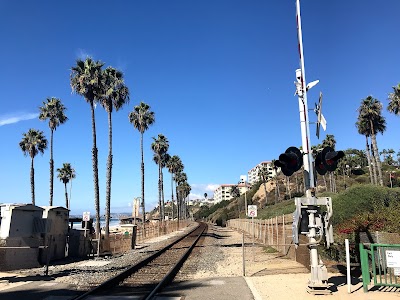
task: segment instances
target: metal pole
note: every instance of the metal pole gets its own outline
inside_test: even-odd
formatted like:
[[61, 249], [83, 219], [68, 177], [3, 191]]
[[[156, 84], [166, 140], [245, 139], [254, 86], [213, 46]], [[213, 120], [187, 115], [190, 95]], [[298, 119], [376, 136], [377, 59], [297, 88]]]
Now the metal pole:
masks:
[[[307, 88], [305, 74], [305, 68], [303, 50], [302, 35], [300, 9], [300, 0], [296, 0], [296, 14], [298, 38], [298, 47], [300, 59], [300, 69], [296, 69], [296, 73], [297, 85], [296, 83], [298, 97], [302, 139], [302, 146], [304, 153], [303, 159], [304, 163], [304, 177], [306, 192], [306, 197], [309, 199], [315, 199], [315, 183], [314, 176], [313, 159], [311, 151], [310, 134], [308, 117]], [[326, 274], [326, 267], [318, 264], [318, 254], [316, 238], [316, 232], [315, 213], [317, 212], [316, 208], [310, 201], [307, 209], [309, 220], [309, 240], [311, 272], [311, 278], [308, 285], [311, 289], [326, 289], [329, 287], [324, 282]]]
[[243, 276], [247, 276], [245, 274], [245, 249], [244, 236], [244, 232], [242, 232], [242, 260], [243, 272]]
[[348, 292], [350, 295], [351, 291], [351, 285], [350, 268], [350, 262], [349, 245], [349, 240], [347, 239], [345, 239], [345, 243], [346, 257], [347, 277]]
[[303, 51], [302, 34], [301, 26], [300, 7], [300, 1], [296, 0], [297, 30], [298, 28], [298, 46], [300, 58], [300, 69], [296, 69], [297, 88], [298, 100], [299, 104], [300, 120], [302, 139], [302, 146], [304, 154], [303, 158], [304, 164], [304, 179], [306, 187], [306, 196], [312, 198], [315, 186], [314, 182], [313, 159], [311, 149], [308, 118], [308, 110], [307, 97], [306, 84], [305, 71]]

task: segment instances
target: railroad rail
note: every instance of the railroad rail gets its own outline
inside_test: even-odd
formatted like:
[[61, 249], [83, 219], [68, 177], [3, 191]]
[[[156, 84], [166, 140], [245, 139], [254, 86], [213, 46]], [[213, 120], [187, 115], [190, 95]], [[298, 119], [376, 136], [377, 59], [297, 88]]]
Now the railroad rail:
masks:
[[188, 233], [160, 250], [155, 252], [147, 258], [123, 271], [112, 278], [95, 287], [87, 292], [73, 299], [74, 300], [92, 299], [96, 299], [96, 296], [135, 296], [139, 299], [147, 300], [151, 299], [166, 286], [171, 283], [177, 273], [204, 232], [207, 228], [207, 224], [203, 223], [199, 223], [199, 225]]

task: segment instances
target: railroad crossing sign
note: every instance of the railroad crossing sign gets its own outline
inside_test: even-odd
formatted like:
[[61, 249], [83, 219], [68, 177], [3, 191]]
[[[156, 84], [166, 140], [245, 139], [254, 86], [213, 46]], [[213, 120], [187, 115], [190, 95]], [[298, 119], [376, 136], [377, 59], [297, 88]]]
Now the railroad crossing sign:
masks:
[[257, 205], [248, 205], [248, 217], [257, 217]]
[[83, 212], [83, 215], [82, 220], [85, 221], [90, 221], [90, 212]]

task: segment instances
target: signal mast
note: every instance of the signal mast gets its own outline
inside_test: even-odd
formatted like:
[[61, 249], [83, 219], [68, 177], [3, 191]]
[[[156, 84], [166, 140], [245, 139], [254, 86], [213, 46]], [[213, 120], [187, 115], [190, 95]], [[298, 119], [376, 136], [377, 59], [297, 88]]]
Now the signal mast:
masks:
[[[300, 59], [300, 68], [296, 70], [296, 79], [295, 84], [298, 97], [303, 153], [295, 147], [290, 147], [283, 153], [279, 156], [279, 160], [275, 161], [275, 166], [280, 168], [284, 175], [290, 176], [304, 165], [304, 179], [306, 191], [305, 197], [295, 198], [296, 211], [293, 214], [293, 222], [292, 229], [293, 241], [296, 246], [301, 245], [299, 242], [299, 233], [308, 236], [308, 243], [302, 245], [308, 246], [310, 253], [311, 279], [309, 279], [307, 292], [314, 294], [330, 294], [327, 270], [319, 256], [317, 247], [321, 241], [325, 238], [325, 244], [328, 249], [333, 242], [333, 229], [331, 221], [333, 216], [332, 201], [330, 197], [315, 197], [315, 185], [314, 160], [312, 156], [308, 115], [307, 91], [319, 82], [318, 80], [306, 84], [303, 50], [300, 10], [300, 1], [296, 0], [296, 15], [298, 39], [298, 47]], [[338, 160], [344, 156], [343, 150], [337, 152], [327, 146], [318, 156], [316, 169], [319, 174], [324, 174], [328, 171], [333, 171], [336, 169]], [[326, 122], [321, 112], [322, 102], [322, 94], [320, 94], [320, 99], [316, 111], [318, 116], [317, 127], [317, 135], [319, 139], [319, 125], [326, 129]], [[321, 213], [321, 206], [326, 206], [326, 212]]]

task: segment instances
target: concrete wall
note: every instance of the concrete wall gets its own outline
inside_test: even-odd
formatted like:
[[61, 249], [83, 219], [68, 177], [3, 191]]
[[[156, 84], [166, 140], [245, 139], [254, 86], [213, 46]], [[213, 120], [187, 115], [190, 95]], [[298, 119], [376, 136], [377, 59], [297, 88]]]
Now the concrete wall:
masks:
[[9, 204], [1, 206], [1, 218], [0, 230], [1, 234], [0, 241], [0, 254], [0, 270], [4, 271], [9, 270], [25, 268], [38, 267], [40, 266], [38, 259], [41, 250], [39, 246], [43, 245], [43, 241], [39, 233], [34, 230], [38, 227], [34, 225], [41, 220], [43, 209], [29, 204], [27, 205], [12, 205]]
[[[43, 219], [46, 219], [48, 227], [45, 236], [46, 245], [49, 246], [49, 252], [44, 251], [41, 259], [42, 261], [62, 259], [66, 257], [66, 241], [68, 233], [69, 217], [69, 210], [65, 208], [61, 207], [47, 206], [42, 206], [43, 210]], [[49, 255], [49, 257], [46, 256]]]

